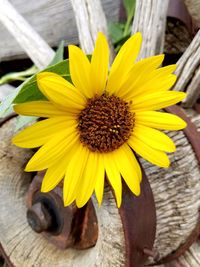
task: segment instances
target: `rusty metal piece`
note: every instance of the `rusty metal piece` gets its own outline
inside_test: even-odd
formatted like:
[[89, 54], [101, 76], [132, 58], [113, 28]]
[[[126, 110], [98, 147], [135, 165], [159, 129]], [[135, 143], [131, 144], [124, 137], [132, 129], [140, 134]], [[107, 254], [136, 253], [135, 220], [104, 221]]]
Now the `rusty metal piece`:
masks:
[[170, 113], [177, 115], [183, 119], [187, 123], [187, 127], [184, 129], [183, 130], [184, 133], [192, 147], [195, 153], [197, 159], [200, 165], [200, 135], [195, 124], [193, 123], [180, 106], [174, 105], [175, 106], [167, 107], [168, 108], [164, 109]]
[[83, 208], [79, 209], [73, 204], [67, 207], [63, 207], [62, 192], [62, 188], [58, 186], [55, 189], [48, 193], [40, 193], [41, 183], [45, 172], [41, 172], [36, 175], [33, 180], [29, 188], [27, 195], [27, 204], [28, 208], [27, 215], [28, 221], [33, 230], [40, 233], [52, 243], [58, 247], [62, 249], [70, 248], [75, 248], [80, 250], [85, 249], [92, 247], [96, 244], [98, 236], [98, 227], [96, 214], [93, 205], [90, 200]]
[[27, 211], [27, 218], [28, 222], [31, 227], [35, 232], [40, 233], [44, 231], [47, 231], [51, 226], [53, 222], [52, 219], [52, 217], [48, 209], [40, 202], [36, 203]]
[[141, 193], [139, 197], [134, 196], [126, 184], [123, 181], [123, 187], [122, 204], [119, 210], [123, 226], [124, 233], [125, 237], [126, 249], [126, 267], [134, 267], [143, 266], [148, 257], [144, 252], [145, 248], [152, 249], [154, 244], [156, 229], [156, 210], [152, 191], [149, 183], [144, 171], [141, 165], [142, 172]]

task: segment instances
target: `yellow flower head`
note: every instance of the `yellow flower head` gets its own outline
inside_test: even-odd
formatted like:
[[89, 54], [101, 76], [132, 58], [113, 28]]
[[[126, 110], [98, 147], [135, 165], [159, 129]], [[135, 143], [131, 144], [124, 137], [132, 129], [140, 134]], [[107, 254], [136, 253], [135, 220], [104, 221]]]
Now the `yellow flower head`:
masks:
[[27, 164], [26, 171], [38, 171], [47, 169], [42, 185], [42, 192], [47, 192], [53, 189], [64, 178], [63, 198], [66, 206], [75, 201], [78, 207], [85, 205], [95, 190], [97, 201], [101, 204], [103, 195], [105, 174], [115, 193], [117, 206], [121, 206], [122, 192], [122, 178], [137, 197], [140, 193], [141, 170], [133, 151], [155, 165], [162, 167], [168, 167], [170, 163], [166, 152], [175, 152], [175, 146], [172, 140], [166, 135], [157, 129], [172, 130], [178, 130], [184, 128], [187, 124], [175, 115], [154, 111], [174, 104], [184, 99], [186, 93], [168, 90], [176, 82], [176, 76], [172, 73], [175, 69], [175, 65], [159, 68], [164, 58], [164, 55], [153, 56], [135, 63], [141, 44], [142, 38], [140, 32], [134, 35], [122, 46], [109, 71], [109, 49], [107, 41], [103, 34], [99, 32], [95, 47], [90, 61], [80, 48], [72, 45], [69, 46], [69, 65], [72, 84], [57, 74], [49, 72], [42, 72], [37, 75], [37, 81], [39, 89], [49, 101], [36, 101], [15, 105], [14, 109], [19, 114], [30, 116], [39, 116], [47, 119], [38, 122], [22, 131], [13, 138], [13, 143], [21, 147], [30, 148], [41, 147]]

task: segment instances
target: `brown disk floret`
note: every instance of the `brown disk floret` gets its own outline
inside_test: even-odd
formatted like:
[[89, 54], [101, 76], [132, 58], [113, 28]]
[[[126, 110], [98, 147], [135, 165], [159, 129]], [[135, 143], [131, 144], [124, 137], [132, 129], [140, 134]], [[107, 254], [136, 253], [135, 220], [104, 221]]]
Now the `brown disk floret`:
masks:
[[133, 129], [134, 123], [134, 114], [129, 111], [129, 104], [118, 97], [114, 95], [103, 94], [102, 96], [96, 96], [93, 98], [88, 100], [86, 107], [80, 113], [78, 119], [79, 123], [78, 128], [80, 136], [80, 141], [89, 148], [92, 152], [110, 152], [118, 148], [127, 141], [130, 136]]

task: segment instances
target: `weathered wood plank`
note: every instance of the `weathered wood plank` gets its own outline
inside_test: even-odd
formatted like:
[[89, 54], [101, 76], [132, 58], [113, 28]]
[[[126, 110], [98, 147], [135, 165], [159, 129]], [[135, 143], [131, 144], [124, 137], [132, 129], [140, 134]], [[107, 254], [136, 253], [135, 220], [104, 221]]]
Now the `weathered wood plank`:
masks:
[[168, 7], [168, 0], [162, 1], [164, 0], [137, 0], [136, 3], [135, 17], [133, 22], [132, 33], [139, 31], [142, 33], [143, 38], [143, 42], [141, 50], [138, 58], [142, 58], [162, 53], [163, 52], [164, 40], [165, 28], [167, 11]]
[[[66, 44], [71, 43], [78, 43], [78, 37], [75, 19], [70, 0], [41, 0], [28, 2], [25, 0], [11, 0], [11, 2], [15, 7], [23, 16], [30, 24], [41, 36], [50, 46], [56, 46], [62, 40], [66, 40]], [[0, 24], [0, 32], [1, 36], [0, 43], [0, 61], [4, 60], [19, 57], [24, 57], [24, 52], [14, 39], [8, 32], [3, 25]], [[119, 0], [102, 0], [103, 8], [108, 19], [111, 20], [117, 20], [119, 11]]]
[[195, 103], [198, 98], [200, 94], [200, 66], [199, 68], [200, 62], [200, 31], [198, 31], [196, 35], [187, 49], [180, 59], [178, 60], [177, 64], [177, 68], [175, 72], [178, 77], [178, 79], [174, 87], [174, 90], [179, 91], [184, 91], [184, 89], [187, 93], [187, 98], [183, 101], [183, 105], [186, 107], [190, 107]]
[[[108, 33], [106, 17], [102, 8], [101, 1], [99, 0], [87, 0], [83, 1], [79, 0], [71, 0], [71, 2], [74, 12], [78, 31], [80, 43], [83, 50], [88, 54], [89, 54], [93, 51], [96, 38], [99, 31], [103, 32], [107, 37], [108, 40]], [[112, 54], [112, 59], [114, 56], [114, 50], [112, 45], [110, 41], [110, 49], [113, 53]]]

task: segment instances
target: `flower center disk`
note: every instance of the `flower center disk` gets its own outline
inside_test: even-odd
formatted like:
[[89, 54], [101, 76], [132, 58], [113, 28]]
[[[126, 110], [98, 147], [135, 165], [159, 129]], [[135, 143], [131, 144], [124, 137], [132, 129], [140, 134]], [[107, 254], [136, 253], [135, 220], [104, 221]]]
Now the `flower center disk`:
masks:
[[129, 104], [118, 97], [114, 95], [108, 96], [106, 93], [101, 96], [96, 96], [88, 100], [86, 107], [80, 113], [78, 119], [78, 128], [80, 136], [80, 141], [89, 148], [92, 152], [102, 152], [100, 153], [110, 152], [118, 148], [128, 140], [132, 132], [134, 125], [134, 114], [130, 112], [129, 108]]

